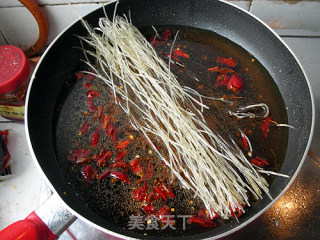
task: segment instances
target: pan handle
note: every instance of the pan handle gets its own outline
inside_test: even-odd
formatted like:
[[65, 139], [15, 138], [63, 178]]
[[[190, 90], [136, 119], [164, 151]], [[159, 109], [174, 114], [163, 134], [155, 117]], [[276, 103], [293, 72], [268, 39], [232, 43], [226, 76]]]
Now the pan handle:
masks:
[[44, 240], [42, 239], [51, 240], [58, 239], [59, 235], [61, 235], [77, 218], [67, 210], [64, 205], [61, 199], [56, 195], [58, 194], [53, 194], [47, 201], [36, 210], [34, 211], [23, 220], [15, 222], [4, 229], [0, 231], [0, 239], [13, 240], [19, 239], [20, 240], [28, 240], [32, 239], [37, 240]]

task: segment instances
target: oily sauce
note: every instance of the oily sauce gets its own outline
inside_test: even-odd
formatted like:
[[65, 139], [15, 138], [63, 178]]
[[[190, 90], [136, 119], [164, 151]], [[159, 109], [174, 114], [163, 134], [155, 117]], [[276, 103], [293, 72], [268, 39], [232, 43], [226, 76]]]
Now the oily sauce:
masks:
[[[124, 112], [116, 104], [111, 90], [89, 73], [82, 74], [78, 71], [87, 69], [80, 63], [77, 70], [67, 79], [56, 106], [55, 135], [55, 148], [58, 160], [64, 172], [64, 176], [77, 193], [78, 197], [94, 212], [103, 218], [121, 227], [147, 235], [164, 236], [184, 236], [211, 230], [214, 228], [201, 226], [186, 221], [188, 216], [195, 216], [204, 206], [199, 199], [193, 197], [193, 193], [182, 188], [174, 177], [172, 178], [169, 167], [165, 166], [139, 131], [133, 128]], [[269, 124], [267, 135], [261, 129], [264, 119], [240, 119], [230, 116], [228, 111], [237, 109], [223, 102], [210, 99], [203, 100], [210, 109], [204, 110], [203, 114], [209, 126], [223, 136], [230, 136], [240, 148], [244, 148], [239, 128], [247, 135], [252, 145], [252, 157], [261, 157], [271, 164], [263, 169], [279, 172], [286, 151], [287, 139], [287, 128], [276, 127], [275, 123], [287, 123], [286, 109], [279, 90], [267, 70], [249, 53], [239, 46], [214, 32], [181, 26], [156, 26], [158, 36], [154, 42], [155, 33], [150, 27], [140, 30], [154, 45], [156, 50], [163, 59], [168, 62], [170, 49], [176, 50], [172, 56], [171, 69], [176, 75], [181, 85], [189, 86], [204, 96], [217, 98], [232, 102], [238, 107], [252, 104], [263, 103], [267, 104], [270, 110], [269, 117], [273, 120]], [[231, 90], [225, 85], [216, 84], [220, 72], [212, 72], [207, 69], [222, 65], [216, 62], [218, 57], [231, 58], [237, 61], [236, 66], [230, 68], [242, 78], [243, 84], [240, 90]], [[157, 222], [158, 229], [149, 227], [146, 217], [150, 216], [142, 208], [151, 203], [154, 208], [154, 216], [166, 205], [168, 208], [166, 213], [175, 216], [176, 224], [164, 227], [166, 222]], [[159, 187], [166, 182], [174, 193], [174, 197], [166, 197], [166, 202], [161, 196], [146, 203], [147, 195], [152, 192], [156, 194], [155, 187]], [[136, 174], [131, 164], [136, 157], [140, 157], [142, 170]], [[99, 163], [98, 157], [101, 152], [106, 153], [108, 150], [113, 154]], [[140, 227], [134, 226], [132, 222], [138, 219], [131, 216], [142, 216], [144, 221]], [[128, 145], [121, 149], [116, 148], [118, 142], [130, 141]], [[118, 161], [123, 161], [123, 167], [110, 167]], [[165, 149], [160, 142], [154, 139], [156, 145], [161, 151]], [[218, 227], [226, 222], [221, 219], [213, 221]], [[88, 96], [89, 91], [98, 91], [100, 96]], [[138, 194], [135, 190], [143, 188], [144, 185], [146, 193]], [[172, 40], [179, 30], [175, 44]], [[109, 115], [108, 128], [104, 124]], [[266, 177], [270, 184], [273, 177]], [[140, 201], [135, 196], [145, 199]], [[84, 128], [86, 121], [88, 126]]]

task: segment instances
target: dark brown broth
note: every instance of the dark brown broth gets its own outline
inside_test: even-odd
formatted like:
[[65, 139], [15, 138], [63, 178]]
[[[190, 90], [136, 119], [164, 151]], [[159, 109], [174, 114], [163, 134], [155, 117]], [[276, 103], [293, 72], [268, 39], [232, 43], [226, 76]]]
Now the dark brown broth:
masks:
[[[264, 67], [253, 56], [237, 45], [222, 37], [212, 32], [208, 31], [190, 28], [169, 26], [156, 27], [159, 33], [169, 28], [174, 34], [179, 29], [179, 36], [175, 46], [179, 47], [190, 55], [189, 59], [180, 58], [186, 67], [182, 69], [178, 66], [172, 65], [172, 71], [176, 73], [182, 85], [186, 85], [198, 90], [202, 95], [218, 97], [227, 97], [241, 105], [245, 105], [262, 102], [267, 104], [270, 109], [270, 115], [275, 122], [286, 123], [286, 111], [283, 101], [275, 83]], [[86, 96], [87, 91], [83, 86], [85, 79], [76, 80], [73, 74], [66, 82], [65, 88], [61, 92], [57, 106], [58, 118], [56, 123], [55, 146], [58, 159], [60, 164], [64, 170], [65, 176], [77, 193], [80, 199], [91, 209], [100, 216], [123, 228], [128, 228], [129, 215], [143, 215], [140, 203], [132, 199], [132, 190], [134, 186], [129, 186], [119, 181], [112, 183], [109, 178], [101, 181], [95, 180], [87, 187], [81, 172], [82, 165], [76, 165], [66, 160], [71, 150], [79, 147], [90, 146], [90, 137], [98, 123], [91, 122], [92, 126], [86, 139], [78, 137], [79, 128], [88, 117], [79, 113], [87, 111]], [[209, 101], [205, 101], [211, 108], [203, 113], [209, 123], [220, 121], [220, 133], [231, 135], [240, 146], [241, 144], [237, 129], [239, 127], [244, 131], [252, 131], [248, 135], [252, 143], [255, 155], [270, 160], [271, 166], [265, 169], [276, 171], [280, 169], [285, 154], [287, 142], [287, 132], [285, 128], [272, 127], [267, 140], [263, 136], [260, 129], [261, 121], [249, 120], [237, 120], [228, 116], [219, 103], [215, 104]], [[211, 73], [206, 69], [217, 65], [215, 61], [217, 56], [231, 57], [238, 60], [238, 64], [235, 70], [244, 80], [244, 86], [239, 94], [233, 94], [224, 87], [215, 85], [217, 74]], [[114, 105], [110, 93], [100, 81], [93, 80], [94, 88], [99, 90], [103, 95], [95, 101], [96, 105], [103, 105], [106, 112], [117, 115], [117, 126], [119, 130], [119, 139], [124, 139], [129, 133], [139, 139], [139, 134], [130, 128], [124, 114], [119, 111]], [[204, 206], [198, 199], [193, 199], [191, 193], [183, 190], [177, 185], [172, 188], [176, 194], [176, 198], [168, 200], [167, 205], [175, 208], [174, 215], [193, 215]], [[150, 235], [167, 236], [175, 236], [190, 235], [212, 229], [197, 226], [193, 224], [186, 226], [186, 230], [182, 230], [182, 221], [177, 221], [176, 230], [169, 229], [163, 230], [150, 230], [136, 231]], [[128, 154], [124, 160], [128, 163], [137, 153], [143, 156], [149, 148], [137, 141], [128, 150]], [[110, 138], [100, 135], [99, 142], [112, 149]], [[149, 29], [141, 30], [148, 39], [154, 33]], [[159, 51], [162, 57], [167, 60], [164, 54], [168, 48], [159, 47]], [[160, 208], [163, 203], [159, 201], [154, 203], [155, 207]], [[155, 168], [162, 170], [161, 164]], [[134, 182], [134, 176], [130, 176], [130, 180]], [[93, 150], [97, 154], [99, 147]], [[268, 182], [272, 181], [272, 177], [268, 177]], [[200, 82], [194, 81], [195, 76]], [[76, 70], [82, 70], [83, 65]], [[223, 221], [219, 220], [219, 224], [223, 224]], [[189, 204], [192, 199], [194, 204]]]

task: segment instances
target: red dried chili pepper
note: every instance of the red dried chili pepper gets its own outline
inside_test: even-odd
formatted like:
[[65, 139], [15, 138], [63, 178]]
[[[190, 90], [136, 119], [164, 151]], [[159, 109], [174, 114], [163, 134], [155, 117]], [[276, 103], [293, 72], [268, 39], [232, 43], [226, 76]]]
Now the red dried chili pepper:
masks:
[[90, 88], [92, 85], [92, 83], [88, 82], [84, 83], [83, 85], [85, 89], [90, 89]]
[[234, 59], [230, 58], [226, 58], [219, 56], [218, 55], [216, 61], [219, 65], [220, 64], [230, 67], [234, 68], [237, 65], [237, 61]]
[[155, 198], [155, 193], [152, 191], [148, 193], [145, 199], [146, 202], [152, 202]]
[[219, 66], [214, 66], [216, 67], [208, 68], [208, 71], [213, 72], [220, 72], [221, 67]]
[[80, 136], [85, 133], [87, 132], [90, 127], [88, 120], [84, 122], [80, 128], [78, 136], [79, 135]]
[[105, 152], [104, 152], [102, 156], [98, 158], [97, 158], [96, 162], [97, 160], [97, 165], [100, 166], [104, 164], [112, 157], [113, 153], [111, 151], [107, 151]]
[[229, 80], [227, 84], [227, 87], [230, 91], [231, 90], [236, 93], [239, 93], [243, 86], [243, 81], [241, 77], [236, 73], [233, 73]]
[[112, 137], [113, 132], [115, 129], [114, 125], [111, 123], [108, 125], [107, 131], [107, 135], [111, 137]]
[[213, 72], [217, 72], [221, 74], [234, 73], [234, 69], [233, 71], [232, 69], [219, 66], [215, 66], [217, 67], [209, 68], [208, 67], [208, 71]]
[[147, 214], [155, 214], [156, 212], [156, 210], [154, 206], [150, 203], [151, 204], [149, 204], [146, 206], [142, 206], [142, 210]]
[[87, 73], [85, 76], [88, 81], [91, 81], [96, 78], [95, 77], [93, 74]]
[[127, 168], [129, 165], [122, 160], [121, 160], [119, 161], [118, 161], [110, 165], [111, 168]]
[[87, 92], [87, 98], [92, 100], [93, 99], [100, 96], [100, 92], [99, 92], [96, 90], [91, 90]]
[[264, 121], [262, 123], [260, 127], [262, 131], [264, 137], [267, 138], [268, 136], [268, 134], [270, 130], [270, 125], [271, 117], [269, 116], [270, 117], [266, 117]]
[[160, 189], [163, 190], [161, 191], [165, 193], [167, 197], [174, 198], [175, 198], [175, 195], [171, 188], [169, 187], [167, 183], [163, 182], [162, 183], [160, 186]]
[[90, 151], [90, 149], [86, 149], [88, 150], [82, 152], [82, 153], [75, 161], [76, 164], [83, 163], [90, 161], [90, 158], [88, 158]]
[[119, 179], [119, 180], [129, 184], [131, 184], [131, 182], [130, 182], [128, 174], [123, 172], [118, 172], [114, 171], [110, 173], [110, 176], [115, 177], [113, 178]]
[[99, 105], [98, 110], [97, 116], [100, 122], [103, 123], [104, 119], [104, 117], [103, 108], [100, 106]]
[[110, 171], [111, 170], [107, 170], [105, 171], [99, 175], [98, 179], [101, 180], [105, 178], [109, 175]]
[[103, 157], [104, 154], [106, 153], [106, 149], [103, 147], [101, 147], [97, 156], [97, 159]]
[[170, 211], [168, 206], [166, 205], [164, 205], [157, 213], [158, 218], [160, 222], [165, 223], [170, 223], [172, 226], [175, 222], [174, 221], [174, 218]]
[[89, 154], [90, 150], [88, 149], [89, 150], [81, 149], [74, 149], [76, 150], [72, 150], [69, 155], [67, 159], [70, 161], [71, 161], [77, 164], [79, 163], [83, 163], [90, 160], [91, 159], [87, 158]]
[[76, 75], [77, 80], [81, 79], [85, 77], [85, 74], [82, 72], [77, 72]]
[[156, 200], [160, 199], [160, 198], [159, 194], [155, 193], [154, 196], [154, 198], [152, 199]]
[[249, 149], [249, 144], [245, 133], [241, 132], [241, 137], [244, 151], [248, 151]]
[[194, 223], [200, 226], [207, 227], [216, 227], [216, 223], [215, 223], [208, 219], [203, 217], [195, 216], [193, 216], [189, 218], [187, 222], [188, 222], [188, 224]]
[[172, 34], [170, 30], [168, 29], [164, 31], [162, 35], [162, 38], [164, 42], [166, 42], [170, 39]]
[[91, 143], [91, 147], [93, 147], [97, 145], [99, 141], [99, 130], [100, 130], [98, 126], [92, 136]]
[[127, 141], [122, 141], [117, 143], [115, 146], [116, 149], [122, 149], [120, 150], [124, 149], [129, 145], [130, 141], [131, 140], [125, 140]]
[[259, 157], [256, 157], [251, 159], [251, 163], [257, 166], [261, 167], [270, 166], [270, 162]]
[[176, 61], [177, 62], [179, 62], [179, 58], [173, 53], [172, 52], [170, 56], [170, 53], [166, 53], [164, 54], [166, 57], [170, 57], [168, 56], [172, 57], [170, 58]]
[[94, 104], [91, 99], [87, 99], [87, 103], [89, 110], [93, 112], [98, 110], [98, 109]]
[[[206, 218], [212, 221], [213, 220], [220, 217], [219, 215], [212, 210], [209, 212], [209, 210], [205, 208], [200, 210], [199, 210], [197, 214], [198, 217]], [[212, 216], [210, 216], [210, 212], [211, 212]]]
[[93, 169], [91, 165], [87, 165], [87, 166], [81, 169], [81, 172], [84, 178], [86, 179], [87, 185], [88, 187], [88, 185], [93, 179]]
[[227, 85], [227, 84], [229, 80], [229, 76], [225, 74], [221, 74], [217, 77], [216, 81], [219, 86]]
[[165, 201], [167, 201], [167, 197], [165, 193], [166, 192], [164, 192], [157, 186], [155, 186], [155, 192]]
[[188, 222], [189, 224], [194, 223], [201, 226], [208, 227], [215, 227], [217, 223], [211, 222], [215, 219], [219, 217], [219, 215], [215, 213], [215, 212], [211, 210], [212, 217], [211, 215], [210, 217], [210, 211], [205, 208], [200, 210], [199, 210], [196, 216], [193, 216], [188, 219]]
[[[234, 211], [231, 207], [229, 203], [229, 208], [231, 213], [230, 214], [231, 217], [237, 219], [235, 218], [239, 218], [243, 213], [241, 209], [237, 206], [234, 207]], [[245, 207], [245, 205], [242, 205], [242, 207]]]
[[142, 202], [146, 196], [147, 194], [147, 181], [145, 181], [142, 187], [138, 188], [136, 188], [133, 192], [133, 197], [134, 199], [139, 201]]
[[135, 174], [137, 174], [143, 170], [140, 159], [141, 158], [137, 157], [133, 159], [129, 164], [132, 170]]
[[107, 151], [103, 156], [104, 159], [108, 160], [112, 157], [113, 153], [111, 151]]
[[93, 115], [93, 112], [84, 111], [84, 112], [79, 113], [84, 116], [88, 116]]
[[102, 128], [106, 130], [108, 129], [109, 124], [111, 120], [111, 116], [104, 116], [104, 119], [102, 123]]
[[150, 41], [149, 41], [153, 47], [156, 47], [160, 45], [163, 45], [165, 43], [163, 41], [159, 41], [157, 38], [151, 37], [150, 36]]
[[125, 157], [126, 153], [125, 149], [124, 151], [116, 151], [116, 156], [115, 161], [119, 161], [123, 159]]
[[181, 57], [186, 58], [190, 58], [190, 55], [186, 53], [179, 49], [174, 49], [173, 51], [175, 55]]

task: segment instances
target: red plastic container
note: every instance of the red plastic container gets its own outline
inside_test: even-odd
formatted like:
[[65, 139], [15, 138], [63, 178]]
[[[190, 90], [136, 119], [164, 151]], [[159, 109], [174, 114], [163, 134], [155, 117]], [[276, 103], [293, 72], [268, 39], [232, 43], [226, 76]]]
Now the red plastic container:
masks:
[[29, 61], [26, 56], [22, 50], [14, 46], [4, 45], [6, 46], [0, 46], [0, 115], [6, 118], [17, 120], [24, 120], [24, 111], [25, 99], [28, 85], [29, 81], [30, 71], [30, 65]]

